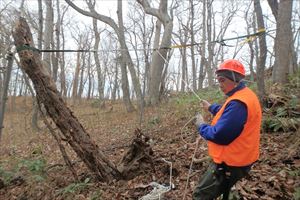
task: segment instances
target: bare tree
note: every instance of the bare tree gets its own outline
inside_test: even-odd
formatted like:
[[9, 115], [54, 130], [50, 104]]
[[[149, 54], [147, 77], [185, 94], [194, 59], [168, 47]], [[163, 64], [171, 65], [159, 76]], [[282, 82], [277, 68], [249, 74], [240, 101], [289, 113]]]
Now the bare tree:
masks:
[[206, 30], [207, 26], [206, 13], [207, 8], [206, 1], [208, 0], [203, 0], [202, 3], [202, 26], [203, 24], [202, 31], [202, 37], [200, 51], [201, 58], [200, 65], [199, 74], [198, 89], [204, 88], [203, 87], [203, 82], [205, 77], [206, 71], [204, 71], [206, 68], [206, 48], [205, 50], [206, 44]]
[[225, 43], [220, 42], [218, 46], [216, 41], [222, 41], [226, 32], [228, 28], [232, 22], [234, 16], [239, 8], [238, 4], [234, 4], [233, 2], [228, 3], [227, 1], [223, 2], [222, 6], [223, 10], [227, 10], [229, 12], [222, 12], [222, 17], [220, 22], [218, 23], [220, 27], [218, 33], [216, 28], [217, 24], [215, 17], [217, 13], [213, 10], [214, 0], [203, 0], [202, 3], [202, 25], [203, 23], [202, 32], [202, 41], [201, 46], [199, 50], [201, 57], [199, 75], [199, 80], [198, 87], [202, 89], [205, 75], [207, 75], [208, 86], [214, 86], [214, 77], [213, 73], [217, 66], [219, 60], [223, 61], [223, 52]]
[[43, 15], [43, 11], [42, 0], [38, 0], [38, 27], [39, 25], [38, 32], [38, 48], [41, 49], [42, 49], [43, 32], [43, 19], [44, 19]]
[[7, 64], [6, 71], [4, 78], [3, 89], [1, 91], [0, 109], [0, 143], [1, 141], [2, 132], [3, 126], [4, 116], [6, 104], [8, 90], [11, 74], [13, 62], [13, 54], [11, 53], [10, 52], [7, 56], [7, 60], [8, 60]]
[[272, 13], [274, 16], [277, 22], [278, 16], [278, 0], [267, 0], [270, 7], [272, 11]]
[[292, 10], [293, 0], [281, 0], [278, 6], [277, 21], [276, 35], [275, 42], [275, 61], [272, 76], [273, 82], [283, 84], [287, 82], [289, 73], [294, 73], [296, 69], [296, 63], [295, 59], [296, 53], [294, 52], [293, 41], [292, 31], [291, 24]]
[[20, 70], [21, 69], [17, 68], [15, 73], [13, 73], [15, 79], [16, 80], [12, 81], [11, 87], [12, 87], [10, 95], [11, 96], [10, 103], [10, 111], [14, 112], [15, 111], [16, 103], [17, 90], [19, 83]]
[[114, 80], [112, 84], [113, 86], [111, 93], [111, 98], [114, 102], [116, 99], [117, 91], [119, 87], [118, 81], [118, 77], [119, 71], [118, 72], [119, 67], [118, 66], [118, 62], [115, 62], [115, 66], [114, 67], [115, 71], [114, 75], [115, 75], [113, 80]]
[[[170, 47], [173, 27], [173, 18], [172, 9], [170, 10], [168, 8], [168, 1], [160, 0], [158, 9], [151, 7], [147, 0], [137, 0], [143, 7], [146, 13], [151, 15], [157, 18], [164, 26], [164, 30], [159, 47], [160, 48], [153, 52], [152, 56], [152, 60], [150, 68], [149, 92], [149, 98], [148, 103], [154, 105], [159, 103], [161, 91], [160, 90], [160, 86], [163, 80], [162, 79], [164, 64], [167, 58], [168, 48]], [[169, 10], [171, 15], [168, 14]], [[156, 42], [158, 41], [153, 41]]]
[[[128, 66], [130, 71], [131, 68], [132, 73], [130, 74], [134, 75], [133, 80], [133, 84], [135, 85], [136, 91], [137, 96], [140, 101], [142, 100], [142, 96], [141, 92], [140, 83], [134, 68], [132, 60], [128, 50], [126, 52], [127, 46], [125, 42], [125, 33], [123, 19], [122, 4], [122, 0], [118, 0], [118, 12], [117, 10], [118, 17], [118, 21], [119, 35], [118, 37], [120, 42], [120, 46], [122, 50], [121, 53], [120, 62], [122, 79], [122, 88], [124, 97], [124, 102], [126, 106], [128, 112], [130, 112], [134, 111], [134, 108], [132, 104], [130, 99], [129, 88], [128, 77], [126, 67]], [[125, 50], [125, 52], [122, 51]]]
[[[258, 62], [256, 73], [257, 71], [257, 75], [258, 95], [260, 99], [261, 103], [263, 99], [265, 94], [264, 74], [265, 65], [267, 53], [266, 38], [265, 34], [261, 34], [259, 37], [259, 64]], [[264, 30], [265, 28], [264, 22], [263, 15], [260, 3], [260, 0], [254, 0], [254, 10], [256, 14], [258, 30]]]
[[140, 118], [139, 122], [142, 123], [143, 119], [145, 103], [145, 97], [149, 91], [147, 86], [149, 86], [149, 79], [150, 59], [150, 55], [151, 49], [150, 49], [153, 33], [154, 35], [154, 27], [153, 18], [151, 15], [150, 17], [144, 12], [142, 7], [136, 1], [129, 2], [130, 9], [134, 12], [129, 12], [128, 16], [132, 22], [132, 26], [130, 23], [127, 30], [128, 30], [130, 41], [129, 41], [132, 46], [131, 48], [134, 49], [135, 56], [136, 58], [136, 62], [138, 77], [143, 81], [142, 86], [143, 84], [142, 95], [142, 99], [140, 107]]
[[[37, 95], [38, 101], [44, 104], [48, 114], [53, 120], [62, 132], [65, 138], [80, 158], [84, 161], [87, 166], [95, 175], [98, 180], [108, 181], [120, 176], [119, 172], [116, 168], [103, 154], [77, 119], [66, 105], [60, 96], [55, 84], [51, 78], [41, 70], [42, 66], [40, 56], [38, 53], [31, 50], [24, 50], [18, 52], [20, 59], [22, 68], [23, 68], [33, 82]], [[13, 32], [14, 41], [16, 46], [21, 46], [26, 45], [34, 47], [32, 36], [29, 27], [24, 18], [20, 18]]]
[[87, 97], [88, 101], [91, 98], [92, 94], [93, 78], [92, 73], [93, 75], [92, 70], [93, 72], [93, 66], [91, 60], [91, 54], [89, 53], [87, 57], [87, 78], [88, 82]]
[[[67, 96], [66, 73], [65, 69], [66, 65], [65, 60], [65, 55], [63, 51], [60, 56], [61, 56], [59, 61], [60, 65], [60, 87], [62, 96], [65, 97]], [[64, 26], [60, 26], [61, 31], [61, 48], [64, 49], [65, 49], [65, 35]], [[63, 24], [64, 16], [67, 10], [67, 8], [66, 7], [61, 17], [61, 24]]]
[[213, 0], [208, 0], [207, 5], [207, 31], [208, 55], [206, 69], [208, 82], [208, 86], [213, 86], [214, 82], [213, 81], [213, 61], [214, 47], [215, 43], [212, 42], [214, 37], [213, 36], [212, 22], [213, 18], [213, 8], [212, 3], [213, 5]]
[[[150, 63], [151, 43], [154, 32], [154, 26], [153, 18], [152, 16], [148, 17], [143, 10], [143, 9], [138, 3], [134, 1], [133, 2], [129, 1], [130, 9], [134, 10], [134, 12], [130, 12], [128, 15], [133, 24], [129, 24], [129, 25], [127, 29], [128, 30], [130, 34], [130, 38], [134, 38], [135, 39], [131, 39], [131, 44], [133, 49], [134, 49], [136, 57], [136, 60], [139, 72], [139, 77], [141, 77], [144, 81], [144, 88], [147, 92], [143, 90], [143, 94], [148, 93], [148, 88], [145, 87], [147, 85], [149, 77], [148, 78]], [[143, 78], [142, 73], [142, 69], [141, 69], [144, 65], [144, 80]], [[139, 52], [143, 52], [142, 54]], [[138, 47], [140, 46], [141, 48]]]
[[[46, 10], [45, 25], [45, 29], [44, 34], [45, 32], [44, 39], [44, 49], [51, 49], [51, 43], [53, 39], [53, 19], [54, 17], [52, 0], [44, 0], [46, 5]], [[49, 52], [45, 53], [44, 54], [44, 59], [46, 65], [50, 73], [51, 71], [51, 53]]]
[[[81, 102], [84, 89], [85, 81], [86, 83], [85, 78], [85, 71], [87, 67], [86, 63], [87, 61], [87, 54], [86, 52], [82, 52], [81, 55], [82, 61], [80, 69], [80, 79], [79, 84], [77, 97], [79, 100], [79, 102]], [[86, 44], [87, 41], [85, 41], [84, 44], [85, 44], [83, 48], [86, 48], [87, 47]]]
[[[190, 18], [191, 19], [190, 22], [189, 26], [191, 38], [191, 44], [196, 44], [195, 43], [195, 36], [196, 32], [194, 28], [195, 24], [194, 21], [195, 15], [195, 11], [194, 4], [193, 0], [189, 0], [190, 10], [191, 15]], [[192, 87], [195, 92], [197, 90], [196, 75], [196, 66], [195, 53], [195, 49], [194, 45], [192, 45], [190, 48], [191, 52], [191, 56], [192, 70]]]
[[[61, 45], [60, 36], [61, 27], [60, 29], [61, 23], [61, 11], [60, 7], [59, 0], [57, 0], [56, 3], [56, 13], [57, 17], [55, 25], [55, 30], [54, 28], [55, 34], [55, 47], [56, 49], [60, 49]], [[57, 82], [58, 76], [59, 63], [60, 53], [59, 51], [56, 52], [52, 54], [53, 64], [52, 62], [53, 68], [52, 75], [55, 82]]]
[[[184, 92], [189, 83], [188, 73], [187, 60], [187, 48], [184, 47], [179, 49], [181, 56], [181, 87], [180, 91], [183, 92]], [[186, 46], [186, 45], [189, 40], [189, 31], [186, 25], [183, 24], [183, 20], [179, 18], [178, 21], [180, 22], [179, 27], [179, 31], [178, 29], [179, 34], [173, 32], [173, 36], [174, 35], [178, 38], [180, 43], [182, 46]], [[189, 17], [189, 19], [188, 21], [191, 19]], [[176, 16], [179, 17], [179, 15]], [[188, 23], [190, 22], [186, 22]]]
[[[122, 8], [122, 1], [118, 0], [118, 24], [111, 18], [104, 15], [102, 15], [95, 10], [95, 1], [88, 1], [88, 6], [90, 10], [89, 12], [82, 9], [75, 5], [72, 1], [68, 0], [65, 0], [70, 6], [80, 13], [87, 16], [95, 18], [105, 23], [111, 27], [115, 32], [117, 34], [121, 49], [122, 49], [121, 54], [122, 58], [121, 62], [125, 62], [124, 64], [125, 68], [120, 68], [125, 70], [127, 66], [129, 69], [136, 95], [138, 100], [141, 100], [141, 91], [140, 82], [137, 76], [134, 64], [129, 53], [127, 45], [125, 40], [123, 23]], [[127, 111], [132, 111], [133, 109], [133, 105], [127, 105], [125, 104]], [[125, 79], [124, 83], [128, 82], [128, 80], [126, 81]], [[129, 103], [131, 102], [125, 101], [125, 103]], [[128, 86], [123, 87], [128, 89]], [[127, 73], [127, 69], [125, 73], [123, 74]]]
[[95, 40], [94, 44], [94, 48], [95, 52], [92, 54], [94, 54], [94, 58], [96, 67], [97, 74], [98, 90], [99, 98], [101, 107], [105, 105], [104, 96], [104, 76], [105, 78], [103, 71], [102, 71], [100, 62], [98, 53], [100, 40], [100, 33], [98, 29], [97, 20], [96, 18], [93, 18], [93, 28]]
[[[43, 33], [43, 26], [44, 28], [43, 19], [44, 19], [43, 15], [43, 11], [42, 0], [38, 0], [38, 48], [41, 49], [42, 49]], [[39, 130], [38, 121], [38, 116], [39, 110], [37, 102], [35, 95], [35, 93], [31, 90], [32, 91], [33, 105], [32, 114], [31, 125], [34, 131]], [[25, 82], [29, 84], [29, 81]], [[26, 76], [25, 73], [24, 76]]]
[[55, 83], [43, 68], [40, 55], [37, 51], [33, 51], [34, 45], [32, 35], [28, 25], [24, 18], [19, 18], [13, 31], [14, 42], [17, 47], [21, 46], [25, 48], [17, 51], [20, 58], [20, 62], [22, 67], [31, 79], [36, 91], [38, 102], [43, 104], [47, 113], [59, 129], [62, 134], [56, 134], [56, 139], [60, 144], [61, 140], [67, 141], [68, 143], [76, 153], [80, 157], [97, 180], [111, 182], [113, 179], [132, 178], [139, 168], [138, 166], [142, 165], [143, 160], [151, 160], [150, 152], [152, 151], [150, 145], [146, 143], [147, 139], [143, 139], [143, 135], [140, 131], [136, 131], [137, 138], [133, 142], [126, 155], [125, 154], [117, 168], [109, 159], [108, 160], [99, 149], [95, 142], [91, 138], [84, 128], [73, 114], [73, 112], [69, 109], [56, 88], [56, 84]]
[[[81, 52], [78, 51], [77, 54], [76, 61], [76, 65], [74, 75], [73, 81], [72, 94], [72, 100], [73, 104], [75, 104], [78, 97], [78, 90], [79, 80], [79, 76], [81, 68], [81, 56], [82, 56]], [[79, 38], [78, 49], [80, 49], [82, 44], [82, 35], [80, 35]]]
[[[250, 70], [250, 80], [253, 81], [254, 79], [254, 71], [253, 67], [254, 61], [255, 52], [253, 46], [253, 42], [254, 41], [250, 40], [246, 43], [248, 43], [250, 54], [249, 68]], [[251, 27], [253, 31], [255, 28], [252, 26], [255, 25], [255, 20], [251, 20], [254, 18], [249, 14], [249, 10], [251, 9], [247, 9], [245, 13], [245, 19], [247, 26], [247, 34], [250, 34]], [[249, 8], [250, 8], [251, 3], [250, 5], [249, 3]], [[254, 16], [254, 13], [253, 14]]]
[[[299, 54], [296, 53], [296, 52], [300, 52], [300, 27], [297, 27], [299, 28], [295, 30], [296, 32], [294, 38], [295, 47], [296, 58], [296, 65], [297, 63], [298, 62], [298, 66], [297, 70], [299, 70], [300, 66], [300, 59]], [[298, 8], [297, 6], [295, 10], [294, 11], [294, 15], [293, 15], [295, 19], [300, 19], [300, 3], [298, 3]], [[296, 20], [294, 20], [294, 23], [297, 24]], [[296, 27], [296, 25], [293, 26]], [[299, 63], [298, 61], [299, 60]]]

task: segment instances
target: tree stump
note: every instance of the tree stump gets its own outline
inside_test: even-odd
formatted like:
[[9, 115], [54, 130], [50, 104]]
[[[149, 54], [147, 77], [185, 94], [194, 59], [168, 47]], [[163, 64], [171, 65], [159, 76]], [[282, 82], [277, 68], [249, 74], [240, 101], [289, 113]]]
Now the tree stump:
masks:
[[144, 169], [148, 167], [144, 165], [150, 165], [153, 171], [155, 171], [152, 158], [153, 154], [153, 151], [149, 143], [150, 138], [145, 136], [139, 129], [136, 129], [135, 132], [136, 137], [132, 140], [131, 144], [121, 160], [118, 165], [118, 169], [124, 179], [130, 179], [138, 175], [138, 173], [144, 170]]

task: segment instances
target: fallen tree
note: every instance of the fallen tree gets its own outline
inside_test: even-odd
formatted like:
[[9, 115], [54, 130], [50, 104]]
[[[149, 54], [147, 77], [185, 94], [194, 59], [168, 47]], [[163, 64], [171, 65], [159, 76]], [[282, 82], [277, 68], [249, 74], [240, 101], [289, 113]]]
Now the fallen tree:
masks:
[[[35, 47], [30, 29], [25, 19], [20, 17], [15, 26], [13, 32], [14, 41], [20, 60], [21, 66], [32, 81], [36, 92], [36, 97], [40, 105], [42, 104], [45, 108], [49, 116], [60, 130], [63, 136], [59, 139], [69, 142], [68, 143], [76, 153], [80, 159], [84, 162], [93, 175], [100, 181], [111, 181], [114, 179], [126, 179], [128, 172], [132, 170], [136, 170], [136, 165], [133, 163], [138, 163], [150, 159], [148, 152], [151, 152], [150, 147], [145, 140], [140, 143], [133, 142], [134, 146], [134, 151], [146, 153], [144, 155], [140, 153], [136, 154], [132, 153], [132, 150], [129, 150], [120, 164], [121, 172], [113, 163], [109, 161], [91, 138], [74, 114], [68, 107], [59, 93], [54, 82], [47, 71], [42, 64], [40, 53]], [[138, 155], [138, 160], [133, 156]], [[137, 137], [141, 137], [141, 134], [137, 134]], [[139, 143], [139, 147], [135, 146]]]

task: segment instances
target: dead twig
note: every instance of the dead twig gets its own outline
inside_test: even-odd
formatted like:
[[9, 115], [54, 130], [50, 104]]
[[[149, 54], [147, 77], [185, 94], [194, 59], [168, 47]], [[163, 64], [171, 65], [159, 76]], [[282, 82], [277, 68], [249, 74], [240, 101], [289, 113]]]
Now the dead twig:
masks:
[[204, 157], [199, 159], [195, 158], [194, 157], [193, 162], [196, 164], [208, 161], [211, 159], [209, 156]]
[[38, 104], [41, 112], [43, 121], [56, 141], [62, 154], [64, 160], [66, 164], [70, 170], [75, 180], [77, 181], [79, 180], [76, 172], [69, 157], [66, 152], [65, 148], [61, 142], [61, 140], [60, 136], [50, 124], [46, 118], [45, 114], [43, 113], [41, 109], [40, 104]]

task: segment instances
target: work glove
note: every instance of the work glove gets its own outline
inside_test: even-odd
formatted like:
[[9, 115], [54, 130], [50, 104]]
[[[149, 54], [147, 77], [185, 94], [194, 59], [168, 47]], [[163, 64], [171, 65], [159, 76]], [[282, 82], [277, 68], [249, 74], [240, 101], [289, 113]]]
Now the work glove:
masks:
[[197, 128], [201, 127], [199, 126], [205, 123], [204, 120], [203, 116], [201, 114], [197, 114], [195, 117], [195, 124], [197, 127]]
[[210, 105], [211, 105], [208, 101], [204, 100], [201, 100], [200, 104], [201, 106], [202, 107], [206, 109], [207, 111]]

